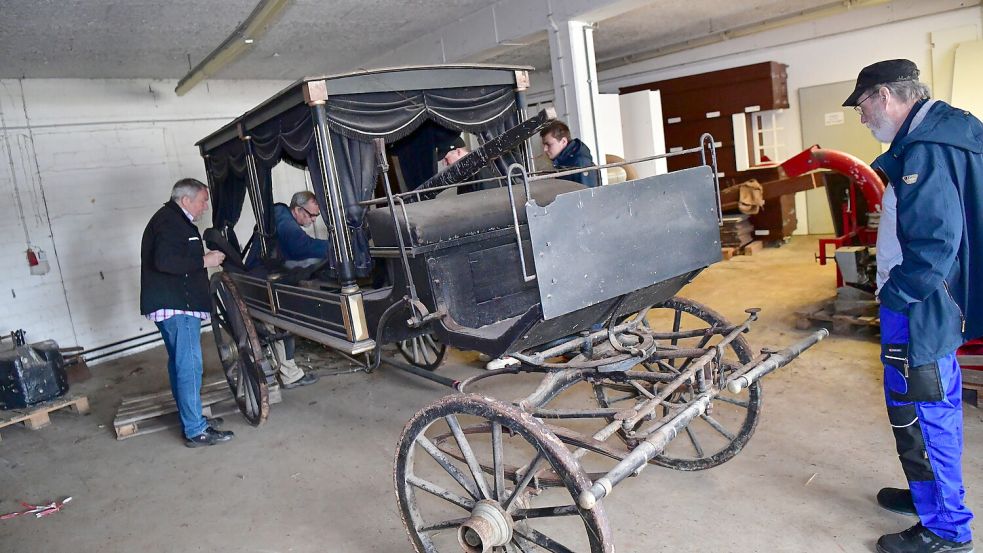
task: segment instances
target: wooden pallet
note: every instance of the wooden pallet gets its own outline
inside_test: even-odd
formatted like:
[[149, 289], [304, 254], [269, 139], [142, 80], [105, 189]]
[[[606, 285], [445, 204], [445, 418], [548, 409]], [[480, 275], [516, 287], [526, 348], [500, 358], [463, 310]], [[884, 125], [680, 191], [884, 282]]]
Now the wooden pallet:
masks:
[[0, 428], [20, 423], [32, 430], [38, 430], [51, 424], [49, 414], [54, 411], [68, 408], [80, 415], [88, 414], [90, 409], [88, 398], [83, 395], [66, 397], [46, 402], [23, 409], [17, 409], [6, 411], [0, 411]]
[[744, 255], [750, 256], [759, 253], [764, 247], [764, 241], [756, 240], [739, 247], [722, 247], [721, 249], [722, 259], [726, 261], [735, 256]]
[[832, 332], [836, 334], [852, 334], [862, 330], [875, 331], [880, 329], [879, 317], [874, 316], [839, 314], [834, 313], [833, 304], [829, 303], [820, 307], [805, 311], [797, 311], [796, 327], [801, 330], [809, 329], [817, 325], [831, 324]]
[[[179, 426], [180, 422], [177, 412], [177, 407], [170, 390], [165, 390], [160, 392], [124, 397], [113, 421], [113, 426], [118, 440], [157, 432]], [[238, 407], [233, 398], [227, 381], [223, 379], [203, 385], [201, 390], [202, 412], [205, 417], [214, 417], [228, 415], [238, 412]], [[280, 391], [278, 387], [271, 387], [269, 391], [271, 405], [281, 401]]]

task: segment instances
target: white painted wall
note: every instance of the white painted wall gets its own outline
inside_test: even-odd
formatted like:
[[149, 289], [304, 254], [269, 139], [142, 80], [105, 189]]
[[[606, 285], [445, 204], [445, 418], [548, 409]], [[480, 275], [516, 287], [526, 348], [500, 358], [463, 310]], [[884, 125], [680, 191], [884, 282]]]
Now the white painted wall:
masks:
[[[789, 108], [780, 112], [777, 117], [777, 125], [783, 129], [779, 139], [790, 156], [803, 150], [798, 99], [798, 88], [856, 79], [859, 70], [872, 62], [895, 58], [906, 58], [915, 62], [921, 70], [921, 81], [933, 83], [933, 49], [932, 34], [973, 25], [979, 31], [983, 26], [983, 8], [978, 6], [880, 24], [872, 20], [880, 11], [849, 13], [819, 21], [795, 25], [686, 51], [602, 72], [599, 76], [601, 92], [615, 92], [621, 87], [769, 61], [787, 64]], [[902, 2], [897, 6], [885, 6], [884, 11], [899, 18], [904, 18], [903, 9], [928, 9], [925, 4]], [[796, 233], [804, 233], [806, 227], [804, 198], [802, 192], [796, 197], [799, 226]], [[831, 30], [853, 28], [857, 30], [837, 33]]]
[[[172, 93], [177, 82], [154, 80], [0, 80], [0, 298], [0, 333], [24, 327], [30, 340], [53, 338], [63, 346], [78, 345], [92, 348], [155, 330], [155, 326], [139, 314], [139, 259], [141, 234], [151, 215], [168, 199], [170, 187], [178, 178], [193, 177], [205, 182], [204, 166], [193, 143], [287, 85], [282, 81], [211, 81], [179, 99]], [[25, 254], [28, 243], [47, 251], [52, 270], [44, 276], [30, 276]], [[203, 215], [200, 227], [208, 226], [210, 211]]]
[[614, 92], [620, 87], [775, 60], [788, 65], [788, 87], [790, 108], [779, 114], [778, 125], [784, 129], [783, 141], [789, 152], [796, 153], [802, 149], [797, 92], [799, 88], [855, 79], [861, 68], [876, 61], [894, 58], [906, 58], [915, 62], [922, 71], [922, 81], [932, 83], [932, 32], [972, 24], [983, 25], [983, 8], [978, 6], [955, 11], [871, 27], [855, 31], [771, 46], [761, 46], [773, 42], [784, 42], [783, 37], [790, 36], [808, 37], [815, 33], [806, 30], [823, 25], [835, 25], [836, 21], [821, 21], [804, 25], [798, 25], [696, 49], [600, 73], [602, 92]]

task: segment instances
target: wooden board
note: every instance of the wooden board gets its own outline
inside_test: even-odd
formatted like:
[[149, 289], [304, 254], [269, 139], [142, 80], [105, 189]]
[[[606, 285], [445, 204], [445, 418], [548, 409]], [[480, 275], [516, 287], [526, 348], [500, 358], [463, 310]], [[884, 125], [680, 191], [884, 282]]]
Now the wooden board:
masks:
[[[123, 397], [113, 422], [113, 426], [118, 440], [152, 433], [179, 426], [180, 421], [177, 415], [177, 407], [170, 390]], [[223, 379], [205, 384], [201, 388], [202, 412], [205, 417], [223, 416], [238, 412], [238, 407], [233, 398], [227, 381]], [[275, 386], [269, 389], [270, 404], [280, 403], [281, 399], [280, 388]]]
[[87, 397], [83, 395], [78, 396], [70, 396], [43, 403], [23, 409], [17, 409], [0, 412], [0, 428], [19, 423], [32, 430], [37, 430], [45, 427], [51, 424], [49, 415], [51, 412], [67, 408], [80, 415], [86, 415], [90, 409]]

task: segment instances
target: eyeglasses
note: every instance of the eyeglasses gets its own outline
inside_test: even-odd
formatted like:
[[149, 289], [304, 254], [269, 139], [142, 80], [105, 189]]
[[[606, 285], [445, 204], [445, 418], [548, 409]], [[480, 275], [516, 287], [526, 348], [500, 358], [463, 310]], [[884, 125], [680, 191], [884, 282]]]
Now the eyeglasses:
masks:
[[857, 103], [854, 107], [854, 109], [858, 114], [863, 115], [863, 112], [861, 107], [864, 102], [872, 97], [878, 93], [879, 89], [873, 91], [867, 95]]
[[312, 213], [302, 206], [297, 206], [300, 207], [310, 218], [315, 219], [321, 214], [319, 213]]

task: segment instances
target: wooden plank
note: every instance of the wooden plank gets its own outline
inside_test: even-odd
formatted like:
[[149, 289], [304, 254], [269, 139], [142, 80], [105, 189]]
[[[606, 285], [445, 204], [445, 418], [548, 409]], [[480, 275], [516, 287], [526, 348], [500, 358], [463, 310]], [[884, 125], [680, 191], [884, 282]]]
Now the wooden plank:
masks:
[[759, 240], [755, 240], [744, 246], [742, 250], [742, 254], [750, 256], [762, 250], [764, 246], [763, 242]]
[[[131, 405], [137, 403], [144, 403], [171, 397], [171, 391], [169, 389], [156, 392], [124, 397], [120, 405]], [[202, 385], [202, 391], [223, 387], [228, 388], [228, 382], [223, 379]]]
[[738, 248], [734, 247], [725, 247], [721, 249], [721, 254], [724, 261], [731, 259], [737, 252]]

